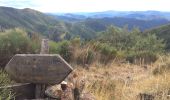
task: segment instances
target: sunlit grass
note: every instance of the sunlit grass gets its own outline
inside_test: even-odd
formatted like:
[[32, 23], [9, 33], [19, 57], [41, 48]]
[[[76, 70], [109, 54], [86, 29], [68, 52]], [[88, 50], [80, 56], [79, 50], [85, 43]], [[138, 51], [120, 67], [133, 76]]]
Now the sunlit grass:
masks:
[[142, 65], [138, 66], [140, 65], [127, 64], [116, 64], [116, 62], [107, 65], [103, 65], [99, 63], [96, 62], [90, 65], [88, 70], [83, 69], [79, 68], [77, 72], [86, 77], [86, 84], [85, 91], [91, 92], [94, 96], [95, 96], [96, 100], [137, 100], [138, 96], [143, 93], [153, 95], [155, 98], [155, 100], [169, 100], [168, 96], [170, 95], [170, 75], [169, 70], [165, 69], [162, 73], [155, 75], [153, 74], [153, 70], [157, 67], [162, 64], [162, 63], [167, 64], [168, 60], [162, 59], [165, 61], [160, 62], [159, 60], [155, 63], [150, 65], [146, 65], [149, 67], [146, 69], [142, 67]]

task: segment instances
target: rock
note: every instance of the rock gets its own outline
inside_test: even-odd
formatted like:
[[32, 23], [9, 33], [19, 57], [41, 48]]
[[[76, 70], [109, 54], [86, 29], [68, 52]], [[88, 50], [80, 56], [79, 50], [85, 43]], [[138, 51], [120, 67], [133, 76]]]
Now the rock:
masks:
[[45, 94], [49, 97], [55, 98], [58, 99], [56, 98], [61, 98], [62, 92], [61, 86], [59, 85], [53, 85], [55, 86], [48, 87], [46, 91], [45, 90]]
[[63, 92], [61, 96], [61, 100], [74, 100], [72, 89], [69, 87], [64, 91]]
[[64, 84], [67, 82], [62, 82], [61, 84], [52, 86], [47, 88], [47, 91], [46, 89], [45, 94], [49, 97], [50, 97], [63, 100], [73, 100], [73, 97], [72, 88], [70, 84]]

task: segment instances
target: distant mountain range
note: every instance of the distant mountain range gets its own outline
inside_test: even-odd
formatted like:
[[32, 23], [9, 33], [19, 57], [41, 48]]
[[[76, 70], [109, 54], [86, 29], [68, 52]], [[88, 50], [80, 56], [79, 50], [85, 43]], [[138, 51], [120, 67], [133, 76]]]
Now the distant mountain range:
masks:
[[57, 19], [52, 16], [50, 16], [35, 10], [27, 8], [25, 9], [19, 9], [8, 7], [0, 7], [0, 31], [4, 31], [2, 30], [7, 29], [18, 27], [19, 27], [24, 29], [30, 33], [40, 33], [49, 37], [53, 37], [50, 39], [59, 40], [61, 34], [65, 33], [66, 30], [65, 23]]
[[154, 11], [105, 11], [101, 12], [87, 13], [64, 13], [56, 14], [58, 13], [53, 13], [53, 15], [66, 16], [64, 17], [75, 18], [79, 19], [86, 18], [99, 18], [110, 17], [108, 18], [118, 17], [133, 18], [143, 20], [161, 19], [165, 19], [170, 20], [170, 12], [166, 12]]
[[170, 13], [166, 12], [151, 11], [141, 12], [128, 12], [108, 11], [104, 12], [88, 13], [77, 13], [69, 14], [71, 13], [63, 14], [58, 14], [44, 13], [31, 9], [28, 8], [24, 9], [19, 9], [7, 7], [0, 7], [0, 31], [4, 31], [2, 30], [7, 29], [18, 27], [23, 28], [30, 33], [41, 33], [41, 34], [46, 36], [53, 40], [58, 41], [62, 39], [69, 38], [77, 36], [79, 36], [83, 39], [94, 39], [97, 33], [98, 32], [106, 30], [108, 26], [114, 25], [118, 27], [123, 27], [127, 24], [130, 30], [134, 27], [139, 27], [142, 31], [154, 28], [163, 25], [168, 24], [170, 21]]
[[[104, 27], [107, 27], [111, 25], [116, 25], [114, 26], [122, 27], [126, 25], [128, 25], [129, 29], [132, 29], [133, 27], [137, 27], [142, 31], [159, 26], [166, 24], [168, 24], [170, 21], [170, 12], [151, 11], [106, 11], [104, 12], [84, 13], [75, 13], [51, 14], [52, 15], [56, 17], [56, 18], [67, 22], [76, 23], [82, 23], [86, 25], [84, 26], [90, 27], [92, 30], [94, 27], [94, 30], [102, 30], [107, 28]], [[98, 26], [98, 29], [97, 28]]]
[[146, 20], [142, 20], [131, 18], [120, 17], [108, 18], [104, 17], [106, 18], [95, 19], [97, 18], [89, 18], [81, 22], [82, 23], [83, 23], [88, 27], [94, 29], [96, 31], [102, 31], [106, 29], [107, 27], [111, 25], [123, 28], [123, 27], [127, 25], [130, 30], [134, 28], [135, 27], [139, 28], [142, 31], [146, 30], [147, 29], [148, 29], [162, 25], [170, 23], [169, 22], [169, 21], [165, 19], [158, 19]]

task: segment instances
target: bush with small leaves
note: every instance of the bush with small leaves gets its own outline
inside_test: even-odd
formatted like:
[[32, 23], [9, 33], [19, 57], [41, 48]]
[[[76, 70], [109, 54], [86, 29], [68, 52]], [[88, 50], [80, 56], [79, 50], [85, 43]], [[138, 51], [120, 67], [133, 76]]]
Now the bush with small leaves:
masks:
[[78, 54], [77, 60], [77, 64], [83, 64], [81, 65], [91, 64], [94, 60], [94, 51], [89, 49], [88, 50], [84, 49], [84, 51], [83, 49], [79, 55]]
[[114, 60], [117, 55], [117, 52], [115, 48], [110, 46], [106, 44], [100, 44], [98, 48], [98, 50], [100, 53], [100, 61], [105, 64], [106, 64], [113, 60], [113, 58]]
[[9, 60], [16, 54], [29, 53], [33, 53], [32, 44], [31, 46], [32, 42], [31, 39], [28, 37], [26, 32], [20, 29], [17, 28], [15, 29], [6, 30], [5, 32], [1, 32], [0, 35], [0, 63], [1, 61], [0, 66], [3, 66], [4, 67]]
[[[5, 88], [0, 88], [0, 100], [11, 100], [13, 98], [14, 94], [13, 95], [12, 90]], [[2, 70], [0, 70], [0, 87], [4, 87], [9, 84], [11, 83], [11, 81], [6, 73]]]
[[63, 42], [59, 42], [57, 49], [57, 52], [68, 62], [70, 62], [72, 60], [73, 54], [73, 48], [71, 46], [69, 41], [61, 41]]

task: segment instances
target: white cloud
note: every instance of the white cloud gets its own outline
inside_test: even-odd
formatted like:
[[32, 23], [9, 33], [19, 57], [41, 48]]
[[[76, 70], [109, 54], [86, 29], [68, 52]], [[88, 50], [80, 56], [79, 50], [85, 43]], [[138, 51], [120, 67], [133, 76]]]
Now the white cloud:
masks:
[[[127, 11], [150, 10], [151, 10], [170, 11], [170, 6], [167, 4], [170, 4], [170, 1], [166, 0], [0, 0], [0, 5], [2, 5], [2, 1], [5, 1], [6, 5], [11, 5], [11, 3], [12, 3], [14, 7], [19, 7], [21, 8], [28, 7], [45, 12], [88, 12], [99, 11], [112, 10]], [[16, 5], [21, 5], [19, 6], [14, 6]]]
[[38, 6], [34, 4], [36, 3], [30, 2], [30, 0], [0, 0], [0, 6], [14, 7], [19, 8], [33, 7]]

